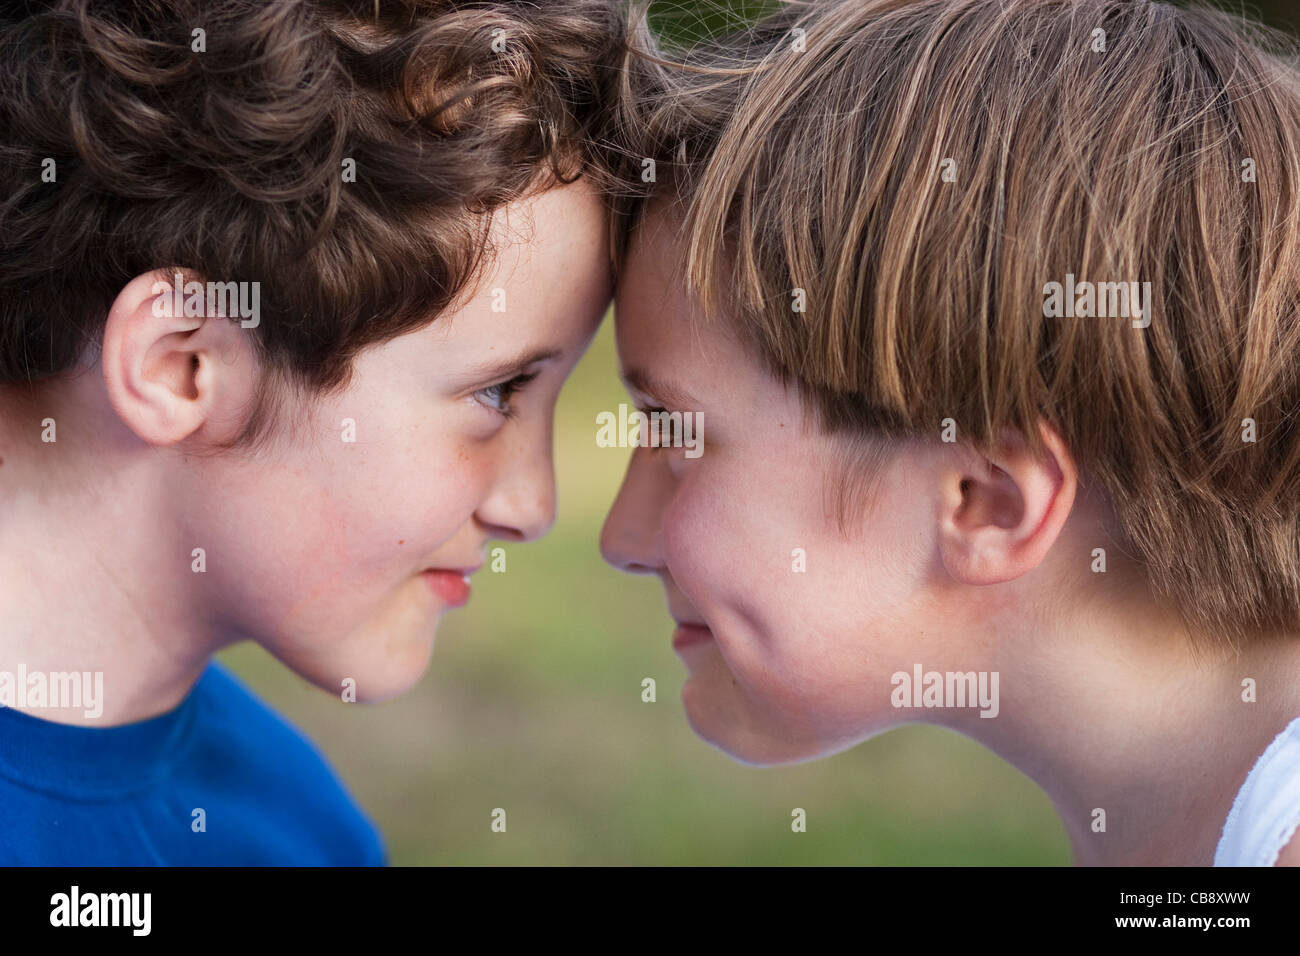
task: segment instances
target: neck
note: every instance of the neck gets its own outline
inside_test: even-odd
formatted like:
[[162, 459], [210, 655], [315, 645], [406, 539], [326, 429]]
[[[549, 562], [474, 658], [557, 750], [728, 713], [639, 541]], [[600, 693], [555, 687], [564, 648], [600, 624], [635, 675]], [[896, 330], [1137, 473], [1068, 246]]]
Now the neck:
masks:
[[[1300, 635], [1274, 635], [1250, 641], [1238, 653], [1225, 649], [1196, 653], [1175, 614], [1158, 610], [1148, 601], [1100, 605], [1072, 618], [1080, 624], [1065, 628], [1040, 621], [1041, 628], [1001, 634], [990, 652], [1000, 676], [1001, 709], [995, 720], [962, 713], [949, 724], [988, 746], [1036, 781], [1053, 801], [1069, 836], [1076, 862], [1085, 865], [1210, 865], [1231, 804], [1254, 762], [1272, 740], [1300, 711]], [[1257, 684], [1257, 702], [1243, 701], [1247, 677]]]
[[[26, 401], [6, 404], [0, 440], [0, 669], [0, 702], [43, 719], [64, 723], [109, 726], [143, 720], [170, 710], [181, 702], [221, 643], [204, 634], [196, 604], [199, 592], [183, 527], [166, 519], [171, 496], [158, 461], [164, 451], [144, 448], [115, 419], [71, 407]], [[42, 442], [42, 419], [56, 420], [55, 442]], [[92, 705], [85, 699], [98, 683], [103, 691]]]

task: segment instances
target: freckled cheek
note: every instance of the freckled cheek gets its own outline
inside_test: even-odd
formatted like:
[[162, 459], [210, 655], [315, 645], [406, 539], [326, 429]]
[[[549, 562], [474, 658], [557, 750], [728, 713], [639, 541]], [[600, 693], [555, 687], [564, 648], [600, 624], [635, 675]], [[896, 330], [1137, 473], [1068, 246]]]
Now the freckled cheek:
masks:
[[326, 542], [336, 561], [349, 566], [353, 573], [369, 568], [378, 573], [424, 560], [471, 521], [488, 488], [490, 470], [470, 454], [451, 449], [437, 460], [406, 459], [389, 463], [384, 469], [369, 470], [349, 485], [346, 497], [331, 496], [329, 510], [322, 509], [315, 520], [319, 537]]
[[491, 463], [463, 450], [451, 450], [449, 455], [426, 468], [412, 472], [402, 479], [402, 499], [407, 512], [406, 521], [416, 520], [427, 536], [448, 538], [470, 520], [490, 491], [493, 469]]

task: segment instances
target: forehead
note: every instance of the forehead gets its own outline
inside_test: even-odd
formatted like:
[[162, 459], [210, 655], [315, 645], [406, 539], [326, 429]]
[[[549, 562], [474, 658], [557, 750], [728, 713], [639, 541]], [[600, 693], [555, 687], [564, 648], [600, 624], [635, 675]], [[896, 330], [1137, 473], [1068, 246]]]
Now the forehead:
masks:
[[[680, 284], [681, 275], [679, 265], [680, 251], [684, 242], [680, 217], [668, 213], [660, 203], [650, 207], [630, 235], [616, 290], [616, 299], [629, 302], [668, 298], [668, 293]], [[678, 302], [679, 307], [687, 304]]]
[[[652, 381], [659, 389], [646, 395], [673, 405], [688, 404], [718, 416], [715, 421], [758, 413], [787, 414], [792, 395], [765, 370], [749, 348], [744, 347], [728, 315], [705, 315], [696, 299], [689, 292], [680, 267], [680, 221], [662, 213], [648, 221], [633, 235], [621, 273], [615, 301], [615, 333], [623, 379], [637, 391], [636, 380]], [[691, 395], [691, 403], [675, 401], [674, 394]]]
[[733, 344], [724, 319], [705, 316], [695, 298], [688, 290], [682, 265], [683, 236], [680, 216], [665, 202], [652, 205], [630, 238], [627, 254], [621, 268], [615, 297], [616, 335], [621, 353], [648, 353], [681, 361], [689, 354], [705, 357], [729, 350]]
[[[591, 183], [581, 179], [575, 182], [554, 187], [508, 204], [494, 211], [489, 230], [489, 242], [493, 256], [490, 271], [494, 283], [518, 285], [567, 275], [576, 280], [578, 271], [595, 273], [607, 279], [612, 265], [609, 258], [608, 221], [600, 195]], [[568, 292], [574, 292], [573, 285], [567, 284]], [[555, 269], [565, 263], [559, 274]]]
[[438, 321], [445, 335], [467, 342], [477, 339], [515, 347], [528, 335], [545, 334], [552, 338], [593, 333], [607, 307], [612, 292], [607, 220], [599, 194], [586, 181], [580, 180], [507, 205], [494, 213], [489, 234], [489, 256], [480, 277], [461, 303]]

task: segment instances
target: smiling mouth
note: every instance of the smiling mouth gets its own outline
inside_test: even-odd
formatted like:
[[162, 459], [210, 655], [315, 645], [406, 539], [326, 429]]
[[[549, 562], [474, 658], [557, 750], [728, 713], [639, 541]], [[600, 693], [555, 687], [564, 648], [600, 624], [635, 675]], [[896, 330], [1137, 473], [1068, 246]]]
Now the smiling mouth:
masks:
[[676, 650], [681, 650], [687, 647], [694, 646], [712, 641], [713, 637], [711, 630], [704, 625], [684, 623], [679, 623], [673, 634], [672, 647]]
[[469, 600], [471, 589], [469, 572], [452, 569], [427, 569], [420, 573], [435, 594], [450, 607], [461, 607]]

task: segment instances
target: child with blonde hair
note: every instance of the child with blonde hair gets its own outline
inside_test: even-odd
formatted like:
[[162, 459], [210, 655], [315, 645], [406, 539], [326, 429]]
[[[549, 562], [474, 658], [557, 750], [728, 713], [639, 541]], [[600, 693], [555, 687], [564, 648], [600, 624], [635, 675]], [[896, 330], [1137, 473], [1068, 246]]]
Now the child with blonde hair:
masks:
[[704, 453], [689, 459], [670, 441], [636, 450], [601, 537], [607, 561], [662, 580], [676, 627], [672, 643], [689, 671], [682, 698], [694, 731], [739, 760], [757, 765], [817, 759], [909, 721], [944, 725], [985, 744], [1037, 781], [1054, 801], [1079, 864], [1300, 864], [1300, 295], [1300, 77], [1293, 50], [1276, 35], [1211, 10], [1105, 0], [818, 0], [785, 6], [751, 28], [668, 58], [643, 30], [628, 66], [622, 110], [632, 196], [615, 310], [622, 374], [639, 407], [708, 419]]

